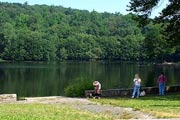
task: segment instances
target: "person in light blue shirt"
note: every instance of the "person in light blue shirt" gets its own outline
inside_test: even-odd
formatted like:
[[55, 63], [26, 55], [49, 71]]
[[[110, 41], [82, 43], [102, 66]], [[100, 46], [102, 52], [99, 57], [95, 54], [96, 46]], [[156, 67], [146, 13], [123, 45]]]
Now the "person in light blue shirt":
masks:
[[140, 94], [141, 80], [138, 74], [135, 74], [135, 78], [133, 79], [134, 85], [133, 93], [132, 94], [132, 98], [134, 98], [136, 94], [137, 99], [138, 97], [139, 99]]

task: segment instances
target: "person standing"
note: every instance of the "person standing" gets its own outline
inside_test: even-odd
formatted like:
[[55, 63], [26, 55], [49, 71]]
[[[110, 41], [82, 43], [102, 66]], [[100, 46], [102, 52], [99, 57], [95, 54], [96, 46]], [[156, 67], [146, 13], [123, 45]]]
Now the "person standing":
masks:
[[135, 74], [135, 78], [133, 79], [134, 85], [133, 93], [132, 94], [132, 98], [134, 98], [136, 94], [137, 99], [138, 97], [139, 99], [140, 94], [141, 80], [138, 74]]
[[165, 76], [163, 72], [159, 75], [159, 76], [157, 81], [159, 85], [159, 93], [160, 97], [162, 95], [164, 95], [165, 87], [165, 85], [167, 81], [167, 77]]

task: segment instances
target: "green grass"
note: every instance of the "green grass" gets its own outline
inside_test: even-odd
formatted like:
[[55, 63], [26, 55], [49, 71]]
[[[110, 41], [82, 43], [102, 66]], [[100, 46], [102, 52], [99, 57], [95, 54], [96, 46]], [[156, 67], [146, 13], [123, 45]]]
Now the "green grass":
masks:
[[[108, 114], [96, 114], [86, 111], [78, 110], [74, 109], [69, 106], [60, 104], [44, 104], [30, 103], [32, 104], [18, 103], [18, 102], [13, 104], [11, 103], [1, 103], [0, 106], [0, 120], [111, 120], [116, 119], [115, 117]], [[134, 110], [138, 110], [146, 112], [151, 114], [157, 117], [158, 118], [180, 118], [180, 95], [166, 95], [161, 97], [159, 96], [152, 96], [142, 97], [138, 99], [124, 98], [114, 98], [90, 99], [90, 100], [103, 104], [125, 107], [130, 107], [134, 109]], [[121, 116], [123, 120], [124, 119], [132, 118], [131, 114], [125, 113]]]
[[24, 103], [18, 104], [10, 104], [6, 103], [4, 104], [0, 104], [0, 120], [110, 120], [112, 119], [111, 116], [104, 116], [99, 114], [95, 114], [85, 111], [81, 111], [73, 109], [67, 106], [54, 104], [22, 104]]
[[180, 118], [180, 95], [167, 95], [163, 96], [152, 96], [142, 97], [137, 99], [127, 98], [118, 98], [106, 99], [104, 98], [99, 100], [93, 99], [92, 101], [98, 102], [102, 104], [106, 104], [116, 106], [126, 107], [130, 107], [134, 109], [134, 110], [138, 110], [146, 112], [151, 114], [157, 117], [158, 118]]

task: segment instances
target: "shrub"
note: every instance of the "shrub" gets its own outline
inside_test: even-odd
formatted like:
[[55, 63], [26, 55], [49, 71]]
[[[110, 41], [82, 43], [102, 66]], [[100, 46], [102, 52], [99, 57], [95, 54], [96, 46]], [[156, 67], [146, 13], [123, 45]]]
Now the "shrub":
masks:
[[86, 81], [80, 81], [82, 82], [78, 82], [73, 84], [68, 85], [64, 90], [66, 96], [71, 97], [84, 97], [85, 96], [84, 93], [85, 95], [85, 90], [92, 90], [93, 88], [92, 82]]

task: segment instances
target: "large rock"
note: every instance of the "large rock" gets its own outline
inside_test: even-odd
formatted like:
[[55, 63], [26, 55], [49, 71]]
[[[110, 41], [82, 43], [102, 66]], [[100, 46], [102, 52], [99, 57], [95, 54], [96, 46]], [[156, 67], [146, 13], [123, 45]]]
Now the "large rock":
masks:
[[17, 95], [15, 94], [0, 94], [0, 101], [9, 101], [7, 102], [12, 101], [17, 101]]

